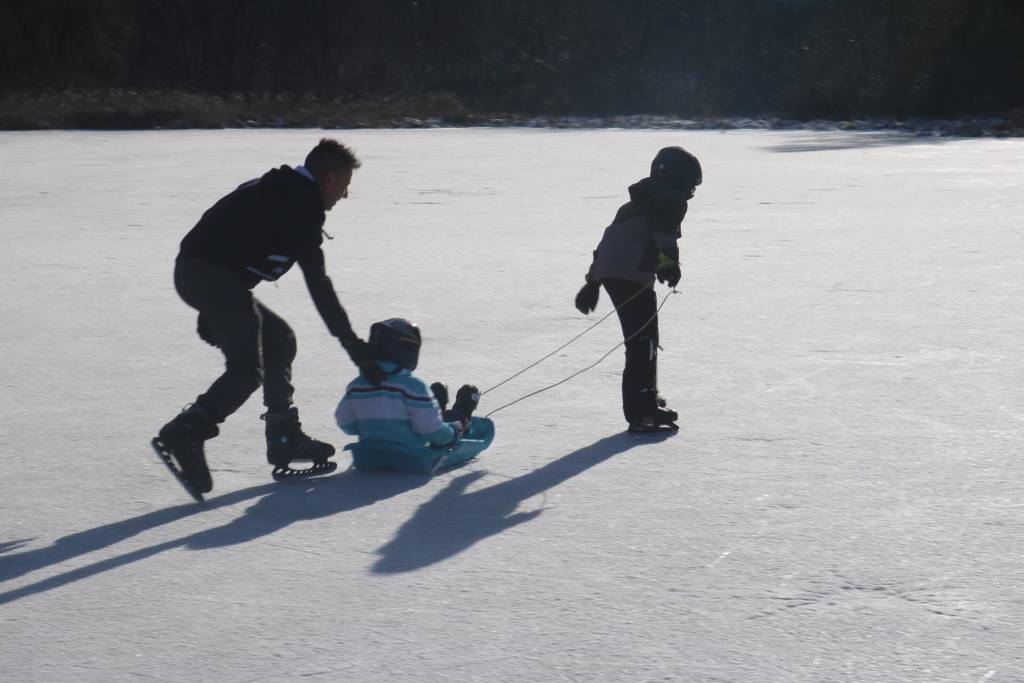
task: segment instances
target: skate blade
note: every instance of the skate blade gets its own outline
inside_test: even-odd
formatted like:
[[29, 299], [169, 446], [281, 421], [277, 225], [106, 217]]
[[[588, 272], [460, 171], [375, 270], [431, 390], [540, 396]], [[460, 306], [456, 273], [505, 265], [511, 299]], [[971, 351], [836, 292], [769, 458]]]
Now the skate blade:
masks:
[[203, 495], [182, 472], [174, 460], [171, 454], [159, 438], [154, 438], [151, 442], [152, 447], [161, 461], [170, 471], [178, 481], [193, 498], [196, 502], [201, 503], [205, 502]]
[[284, 481], [293, 480], [325, 475], [335, 471], [337, 468], [337, 463], [332, 461], [323, 461], [321, 462], [316, 462], [310, 467], [302, 469], [295, 469], [288, 466], [275, 466], [272, 472], [273, 479], [277, 481]]
[[680, 427], [674, 423], [669, 424], [645, 426], [643, 427], [631, 427], [626, 431], [632, 436], [646, 436], [659, 435], [668, 436], [676, 434]]

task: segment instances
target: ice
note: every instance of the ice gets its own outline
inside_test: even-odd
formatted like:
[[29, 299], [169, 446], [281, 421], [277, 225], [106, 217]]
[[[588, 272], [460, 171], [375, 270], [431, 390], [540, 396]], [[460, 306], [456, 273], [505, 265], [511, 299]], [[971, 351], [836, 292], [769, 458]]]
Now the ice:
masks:
[[[3, 355], [0, 434], [0, 681], [687, 681], [1024, 681], [1022, 400], [1024, 140], [922, 138], [881, 132], [442, 129], [438, 130], [55, 132], [0, 133], [0, 351]], [[302, 482], [273, 483], [265, 460], [258, 394], [226, 423], [207, 449], [216, 485], [205, 508], [194, 505], [151, 452], [148, 439], [219, 372], [221, 357], [194, 335], [194, 316], [172, 290], [171, 272], [178, 241], [208, 206], [239, 183], [281, 163], [298, 164], [322, 134], [352, 145], [364, 160], [347, 199], [328, 215], [325, 254], [339, 296], [362, 335], [375, 320], [402, 315], [420, 324], [425, 340], [418, 373], [428, 381], [492, 386], [553, 350], [610, 310], [607, 296], [589, 319], [571, 306], [603, 228], [660, 146], [681, 144], [700, 156], [705, 176], [682, 228], [683, 282], [661, 313], [660, 387], [680, 416], [680, 434], [662, 441], [628, 438], [619, 407], [620, 353], [571, 381], [495, 413], [497, 439], [475, 463], [432, 479], [351, 471]], [[354, 368], [320, 321], [297, 272], [256, 290], [297, 332], [296, 397], [307, 432], [343, 445], [331, 415]], [[596, 360], [621, 339], [614, 317], [546, 362], [483, 397], [482, 413], [557, 381]]]

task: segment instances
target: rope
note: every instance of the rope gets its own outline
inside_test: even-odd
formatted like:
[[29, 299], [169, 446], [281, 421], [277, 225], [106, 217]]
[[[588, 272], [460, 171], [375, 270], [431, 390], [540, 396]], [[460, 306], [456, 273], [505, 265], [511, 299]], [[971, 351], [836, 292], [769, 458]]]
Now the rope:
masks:
[[648, 286], [639, 290], [620, 305], [612, 310], [586, 329], [575, 336], [567, 342], [542, 358], [504, 380], [480, 393], [481, 396], [503, 385], [521, 375], [561, 351], [605, 321], [609, 317], [652, 286]]
[[[527, 394], [509, 403], [503, 405], [487, 413], [484, 417], [489, 417], [495, 413], [531, 397], [549, 390], [567, 382], [585, 372], [595, 367], [620, 347], [627, 343], [640, 334], [650, 322], [657, 318], [658, 314], [667, 302], [671, 295], [679, 292], [674, 289], [667, 293], [658, 307], [654, 315], [650, 318], [632, 335], [616, 345], [596, 361], [590, 365], [553, 384]], [[605, 319], [603, 319], [584, 332], [588, 331]], [[545, 357], [546, 358], [554, 354], [552, 353]], [[623, 306], [628, 302], [623, 302]], [[646, 290], [642, 288], [641, 292]]]

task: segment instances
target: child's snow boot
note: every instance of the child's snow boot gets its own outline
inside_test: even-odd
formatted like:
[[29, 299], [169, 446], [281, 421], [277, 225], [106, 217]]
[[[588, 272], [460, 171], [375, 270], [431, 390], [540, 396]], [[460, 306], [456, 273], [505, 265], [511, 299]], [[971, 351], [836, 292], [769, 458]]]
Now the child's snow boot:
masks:
[[480, 398], [480, 393], [478, 387], [468, 384], [464, 384], [458, 391], [451, 410], [451, 419], [464, 422], [469, 420], [477, 406]]
[[446, 411], [448, 406], [449, 398], [448, 390], [446, 385], [440, 382], [435, 382], [430, 385], [430, 389], [442, 412]]

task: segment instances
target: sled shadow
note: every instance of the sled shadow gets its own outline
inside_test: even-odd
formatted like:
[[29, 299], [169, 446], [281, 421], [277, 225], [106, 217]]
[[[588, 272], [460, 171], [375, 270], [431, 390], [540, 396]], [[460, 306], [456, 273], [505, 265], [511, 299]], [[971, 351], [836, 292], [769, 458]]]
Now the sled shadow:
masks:
[[533, 519], [543, 513], [540, 509], [527, 512], [515, 512], [520, 503], [540, 494], [629, 449], [665, 439], [668, 435], [651, 435], [640, 438], [621, 433], [607, 437], [555, 460], [540, 468], [524, 475], [467, 494], [469, 486], [487, 475], [486, 471], [469, 472], [451, 480], [447, 487], [418, 509], [412, 518], [402, 525], [395, 537], [377, 551], [381, 556], [372, 569], [373, 573], [388, 574], [413, 571], [452, 557], [485, 539]]
[[211, 499], [204, 505], [188, 504], [151, 512], [140, 516], [63, 537], [48, 547], [0, 557], [0, 583], [101, 550], [145, 532], [186, 518], [253, 499], [259, 499], [239, 516], [223, 525], [98, 561], [0, 594], [0, 605], [28, 596], [44, 592], [177, 548], [200, 550], [244, 543], [275, 532], [295, 522], [320, 518], [370, 505], [423, 485], [429, 480], [421, 476], [385, 475], [349, 470], [333, 476], [300, 481], [265, 484], [225, 494]]
[[198, 532], [185, 539], [184, 547], [195, 550], [229, 546], [248, 542], [273, 533], [295, 522], [313, 520], [375, 504], [425, 485], [430, 478], [421, 476], [350, 469], [334, 476], [279, 483], [275, 485], [272, 494], [261, 498], [241, 515], [222, 526]]

